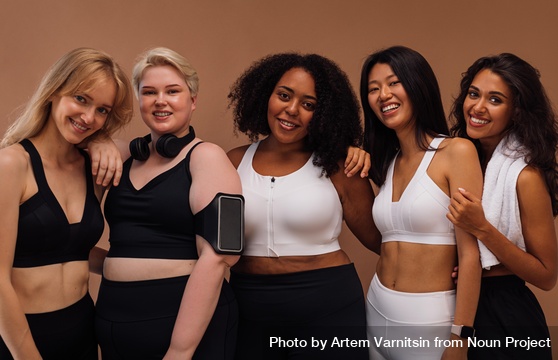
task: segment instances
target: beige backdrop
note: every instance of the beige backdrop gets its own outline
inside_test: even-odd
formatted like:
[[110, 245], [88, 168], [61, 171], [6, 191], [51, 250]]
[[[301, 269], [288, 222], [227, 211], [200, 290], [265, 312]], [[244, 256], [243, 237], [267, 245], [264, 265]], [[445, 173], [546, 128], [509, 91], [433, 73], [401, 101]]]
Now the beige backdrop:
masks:
[[[399, 44], [415, 48], [428, 59], [438, 76], [447, 112], [458, 87], [461, 73], [478, 57], [501, 52], [512, 52], [529, 61], [539, 69], [550, 98], [558, 105], [558, 27], [557, 23], [558, 3], [545, 0], [521, 1], [517, 0], [471, 0], [463, 2], [441, 0], [405, 1], [353, 0], [344, 1], [322, 0], [286, 0], [280, 1], [252, 0], [156, 0], [103, 0], [83, 1], [1, 0], [0, 23], [0, 129], [2, 133], [15, 116], [15, 109], [28, 99], [46, 69], [67, 50], [82, 46], [94, 47], [107, 51], [129, 72], [137, 54], [150, 47], [167, 46], [186, 56], [198, 70], [201, 81], [199, 100], [193, 123], [199, 136], [220, 145], [226, 150], [246, 142], [245, 137], [237, 138], [232, 135], [231, 115], [226, 106], [226, 96], [230, 85], [247, 65], [266, 54], [287, 51], [314, 52], [330, 57], [344, 69], [357, 90], [361, 63], [367, 54], [381, 47]], [[373, 274], [377, 257], [363, 248], [346, 229], [342, 241], [343, 246], [355, 262], [365, 290]], [[558, 326], [558, 310], [555, 305], [558, 292], [558, 287], [548, 293], [534, 289], [545, 311], [549, 325]], [[146, 128], [136, 115], [132, 125], [119, 136], [128, 139], [146, 133]], [[95, 296], [99, 278], [93, 275], [92, 291]], [[107, 247], [106, 233], [100, 245]]]

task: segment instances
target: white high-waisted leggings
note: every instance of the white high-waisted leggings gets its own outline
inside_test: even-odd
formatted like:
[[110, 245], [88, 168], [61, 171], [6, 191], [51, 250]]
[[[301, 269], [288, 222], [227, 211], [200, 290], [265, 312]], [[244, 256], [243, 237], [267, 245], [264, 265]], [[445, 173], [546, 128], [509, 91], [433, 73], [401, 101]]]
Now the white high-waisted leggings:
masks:
[[[408, 293], [391, 290], [380, 283], [378, 276], [374, 275], [367, 294], [366, 312], [367, 316], [367, 335], [370, 342], [370, 360], [383, 360], [387, 359], [398, 360], [425, 360], [440, 359], [445, 348], [441, 341], [449, 339], [455, 311], [455, 290], [447, 291], [423, 293]], [[436, 343], [435, 339], [442, 340]]]

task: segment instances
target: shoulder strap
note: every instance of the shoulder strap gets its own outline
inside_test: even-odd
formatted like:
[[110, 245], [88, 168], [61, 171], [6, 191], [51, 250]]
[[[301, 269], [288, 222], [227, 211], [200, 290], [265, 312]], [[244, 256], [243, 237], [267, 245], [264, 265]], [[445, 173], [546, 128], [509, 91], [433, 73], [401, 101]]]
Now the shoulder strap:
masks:
[[429, 149], [426, 152], [417, 170], [417, 174], [419, 171], [424, 172], [425, 172], [432, 160], [440, 144], [445, 138], [446, 137], [436, 137], [435, 136], [429, 145]]
[[23, 147], [29, 154], [31, 162], [32, 168], [37, 185], [39, 189], [43, 189], [47, 184], [46, 178], [42, 161], [40, 155], [35, 147], [31, 141], [27, 139], [23, 139], [20, 143]]
[[189, 167], [191, 155], [194, 149], [204, 141], [201, 141], [195, 144], [194, 144], [188, 152], [185, 158], [185, 165], [186, 173], [191, 183], [192, 179], [192, 178], [190, 170], [190, 165]]

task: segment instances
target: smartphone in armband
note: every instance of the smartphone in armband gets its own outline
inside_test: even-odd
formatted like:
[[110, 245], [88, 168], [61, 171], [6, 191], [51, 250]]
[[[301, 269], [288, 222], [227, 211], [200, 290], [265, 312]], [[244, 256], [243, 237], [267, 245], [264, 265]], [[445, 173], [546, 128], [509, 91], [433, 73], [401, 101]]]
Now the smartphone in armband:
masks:
[[202, 210], [194, 216], [196, 233], [201, 236], [209, 242], [217, 253], [222, 254], [241, 255], [244, 247], [244, 199], [242, 195], [232, 194], [218, 193], [212, 201]]

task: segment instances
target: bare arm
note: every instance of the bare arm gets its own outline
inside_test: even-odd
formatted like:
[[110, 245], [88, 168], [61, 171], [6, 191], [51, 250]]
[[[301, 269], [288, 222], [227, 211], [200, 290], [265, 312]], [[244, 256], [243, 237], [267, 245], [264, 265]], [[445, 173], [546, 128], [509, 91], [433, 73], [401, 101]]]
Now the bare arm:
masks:
[[351, 231], [364, 246], [380, 255], [381, 241], [381, 235], [376, 227], [372, 217], [372, 206], [375, 198], [370, 181], [366, 178], [354, 177], [348, 177], [339, 172], [330, 177], [340, 197], [343, 208], [343, 216], [346, 223]]
[[0, 335], [15, 359], [42, 359], [33, 340], [25, 315], [13, 286], [11, 276], [16, 244], [19, 209], [19, 205], [24, 195], [27, 174], [29, 170], [26, 158], [21, 151], [14, 150], [16, 145], [0, 151], [0, 206], [2, 210], [0, 218], [0, 265]]
[[95, 178], [96, 176], [96, 184], [105, 187], [109, 186], [112, 180], [112, 185], [117, 186], [121, 178], [123, 161], [129, 157], [129, 151], [127, 147], [127, 143], [109, 138], [100, 138], [87, 143], [87, 149], [91, 158], [92, 173]]
[[[209, 243], [198, 235], [196, 241], [199, 254], [199, 258], [189, 279], [185, 290], [171, 339], [170, 347], [164, 359], [190, 359], [195, 350], [202, 338], [215, 310], [226, 271], [238, 261], [238, 256], [217, 255]], [[192, 211], [196, 213], [203, 209], [214, 197], [217, 192], [236, 194], [241, 194], [241, 186], [238, 174], [221, 148], [209, 143], [205, 143], [198, 146], [193, 152], [190, 167], [193, 179], [190, 194], [190, 200]]]
[[[526, 247], [526, 253], [512, 243], [508, 239], [486, 220], [482, 207], [481, 200], [465, 189], [456, 195], [455, 224], [470, 232], [483, 242], [506, 268], [524, 280], [544, 290], [550, 290], [555, 286], [557, 277], [557, 242], [549, 195], [543, 178], [539, 171], [531, 167], [527, 167], [520, 173], [517, 183], [517, 190], [522, 229]], [[461, 282], [461, 268], [459, 276]]]
[[[465, 230], [456, 227], [455, 231], [459, 269], [459, 279], [456, 292], [456, 305], [454, 317], [454, 324], [459, 325], [473, 326], [480, 292], [481, 269], [479, 251], [476, 238]], [[482, 174], [476, 150], [471, 142], [461, 139], [453, 139], [448, 147], [450, 160], [447, 164], [449, 170], [448, 174], [450, 193], [458, 192], [459, 187], [469, 187], [473, 193], [480, 195], [482, 191]], [[462, 348], [447, 348], [442, 359], [457, 357], [466, 359], [466, 345]], [[459, 339], [456, 335], [451, 334], [453, 339]], [[453, 166], [458, 162], [460, 166]], [[468, 343], [463, 340], [464, 346]]]

